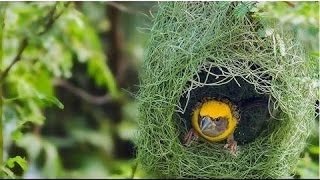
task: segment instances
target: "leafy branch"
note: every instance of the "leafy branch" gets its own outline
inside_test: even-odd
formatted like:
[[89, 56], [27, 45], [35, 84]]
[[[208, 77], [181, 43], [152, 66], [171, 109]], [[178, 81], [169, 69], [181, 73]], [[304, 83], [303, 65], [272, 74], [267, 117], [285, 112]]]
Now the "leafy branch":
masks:
[[21, 58], [23, 51], [24, 51], [28, 44], [28, 38], [24, 37], [19, 46], [18, 51], [16, 55], [9, 65], [2, 73], [0, 77], [0, 83], [2, 84], [3, 81], [8, 74], [11, 69], [15, 63], [16, 64], [19, 60], [20, 62]]
[[[57, 11], [57, 2], [51, 9], [47, 15], [42, 19], [41, 18], [40, 22], [42, 21], [46, 22], [44, 26], [43, 30], [40, 31], [35, 35], [40, 36], [44, 34], [50, 30], [56, 20], [60, 17], [63, 12], [63, 11], [56, 13]], [[22, 54], [26, 48], [29, 44], [29, 37], [24, 37], [21, 42], [19, 46], [18, 51], [16, 55], [13, 59], [9, 65], [1, 74], [0, 79], [0, 80], [1, 85], [9, 72], [15, 64], [21, 60]], [[68, 1], [67, 6], [69, 3]]]
[[[14, 57], [10, 64], [2, 71], [0, 71], [0, 114], [2, 115], [3, 101], [2, 88], [3, 83], [5, 79], [8, 75], [13, 66], [22, 59], [22, 55], [24, 51], [29, 44], [30, 38], [29, 36], [24, 36], [26, 37], [23, 37], [18, 47], [18, 49], [17, 53]], [[36, 36], [40, 36], [44, 34], [50, 30], [56, 20], [60, 17], [63, 12], [63, 11], [58, 12], [57, 7], [58, 3], [56, 3], [50, 10], [46, 16], [42, 18], [37, 22], [34, 23], [36, 24], [40, 24], [44, 21], [43, 29], [41, 29], [36, 33], [35, 34]], [[3, 38], [5, 22], [5, 12], [7, 4], [6, 2], [5, 4], [1, 4], [0, 9], [0, 65], [2, 65], [3, 47]], [[1, 166], [0, 173], [1, 178], [2, 177], [4, 171], [8, 176], [13, 176], [13, 174], [10, 170], [5, 167], [3, 160], [3, 133], [2, 117], [1, 115], [0, 120], [0, 168]], [[10, 168], [14, 166], [14, 162], [22, 162], [22, 161], [19, 156], [14, 159], [10, 159], [6, 162], [10, 164], [7, 164]], [[22, 167], [22, 164], [18, 164]]]

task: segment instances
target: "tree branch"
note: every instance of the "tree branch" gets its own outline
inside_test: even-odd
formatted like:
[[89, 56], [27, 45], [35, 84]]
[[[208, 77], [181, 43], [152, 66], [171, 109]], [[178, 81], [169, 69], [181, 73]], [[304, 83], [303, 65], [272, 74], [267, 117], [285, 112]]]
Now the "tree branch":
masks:
[[15, 63], [16, 64], [20, 59], [21, 61], [21, 57], [24, 50], [27, 47], [28, 43], [28, 39], [26, 38], [24, 38], [21, 42], [19, 46], [18, 51], [16, 55], [12, 61], [9, 65], [2, 73], [0, 77], [0, 83], [2, 83], [4, 79], [8, 74], [8, 73]]
[[108, 34], [110, 38], [110, 43], [111, 45], [107, 54], [109, 57], [107, 62], [111, 70], [115, 76], [115, 78], [118, 74], [118, 70], [122, 62], [122, 58], [123, 40], [123, 35], [121, 31], [120, 22], [120, 12], [118, 9], [113, 6], [108, 6], [107, 12], [108, 14], [108, 19], [110, 20], [111, 28], [109, 34]]
[[[29, 43], [29, 41], [28, 37], [24, 37], [21, 42], [19, 46], [17, 54], [11, 62], [9, 66], [1, 73], [0, 80], [0, 84], [2, 84], [4, 79], [5, 79], [11, 69], [15, 64], [21, 60], [21, 58], [22, 54]], [[43, 30], [36, 34], [39, 36], [45, 34], [52, 26], [57, 19], [63, 12], [62, 10], [59, 14], [58, 14], [55, 16], [56, 9], [57, 3], [56, 3], [46, 16], [45, 16], [43, 20], [47, 20], [47, 22], [45, 25]], [[68, 3], [67, 4], [68, 6]]]
[[128, 8], [128, 7], [117, 2], [108, 1], [107, 3], [106, 1], [107, 4], [119, 10], [120, 11], [128, 13], [135, 14], [140, 13], [140, 12], [134, 9], [130, 8]]
[[76, 87], [68, 82], [62, 79], [55, 79], [53, 84], [56, 86], [58, 86], [62, 87], [71, 92], [75, 95], [92, 104], [99, 105], [105, 104], [110, 102], [112, 101], [112, 97], [111, 96], [107, 94], [102, 96], [95, 96], [88, 93], [82, 89], [77, 87]]
[[[115, 6], [108, 3], [108, 7], [107, 11], [111, 26], [110, 33], [109, 31], [108, 35], [110, 38], [110, 43], [111, 45], [107, 51], [108, 58], [108, 62], [107, 62], [115, 77], [118, 85], [120, 86], [118, 87], [123, 87], [124, 82], [128, 63], [125, 62], [126, 60], [123, 55], [124, 41], [124, 36], [122, 31], [121, 22], [121, 11]], [[122, 4], [116, 3], [114, 3], [120, 5]]]
[[130, 179], [134, 179], [134, 177], [136, 173], [138, 165], [138, 162], [136, 161], [132, 168], [132, 171]]
[[295, 4], [292, 2], [288, 1], [284, 1], [285, 3], [291, 7], [295, 7]]

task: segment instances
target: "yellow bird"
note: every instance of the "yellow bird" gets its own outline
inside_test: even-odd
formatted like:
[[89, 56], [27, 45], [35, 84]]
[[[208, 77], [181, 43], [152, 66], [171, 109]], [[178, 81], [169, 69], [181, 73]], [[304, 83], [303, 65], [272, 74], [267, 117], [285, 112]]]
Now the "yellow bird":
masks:
[[231, 153], [235, 156], [237, 149], [237, 143], [234, 139], [233, 133], [239, 121], [239, 114], [235, 105], [234, 105], [229, 101], [225, 99], [205, 99], [202, 103], [198, 104], [194, 109], [192, 115], [192, 127], [186, 135], [184, 140], [184, 144], [188, 146], [192, 140], [197, 140], [199, 136], [211, 142], [218, 142], [227, 139], [227, 144], [223, 147], [230, 149]]

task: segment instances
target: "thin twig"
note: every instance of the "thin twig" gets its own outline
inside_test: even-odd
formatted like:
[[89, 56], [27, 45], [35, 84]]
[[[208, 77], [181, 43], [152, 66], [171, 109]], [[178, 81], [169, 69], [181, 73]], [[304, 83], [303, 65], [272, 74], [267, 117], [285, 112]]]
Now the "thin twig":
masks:
[[[41, 35], [47, 32], [52, 26], [57, 19], [61, 16], [64, 11], [62, 11], [59, 13], [55, 15], [56, 11], [57, 2], [56, 5], [52, 7], [52, 8], [45, 19], [48, 19], [47, 22], [44, 27], [44, 30], [39, 32], [38, 35]], [[67, 2], [66, 5], [66, 7], [71, 3], [69, 2]]]
[[140, 13], [140, 12], [134, 9], [130, 8], [128, 8], [128, 7], [116, 2], [112, 2], [110, 1], [106, 3], [111, 6], [112, 6], [120, 11], [133, 14], [136, 14]]
[[64, 88], [71, 92], [75, 95], [90, 103], [97, 105], [100, 105], [108, 103], [112, 101], [112, 97], [111, 96], [107, 94], [102, 96], [98, 96], [92, 95], [88, 93], [82, 89], [77, 87], [66, 81], [62, 79], [55, 79], [53, 84], [56, 86], [59, 86]]
[[134, 177], [136, 173], [138, 165], [138, 162], [136, 161], [133, 166], [132, 169], [131, 179], [134, 179]]

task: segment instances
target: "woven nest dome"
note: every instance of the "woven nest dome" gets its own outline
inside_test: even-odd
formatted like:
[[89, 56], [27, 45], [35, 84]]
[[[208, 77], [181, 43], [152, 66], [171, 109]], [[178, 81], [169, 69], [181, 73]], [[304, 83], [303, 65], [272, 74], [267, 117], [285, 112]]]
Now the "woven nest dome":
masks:
[[[254, 4], [223, 2], [168, 2], [160, 3], [158, 13], [153, 20], [153, 25], [142, 72], [140, 75], [141, 85], [138, 95], [140, 117], [139, 122], [138, 159], [143, 168], [164, 177], [179, 178], [183, 177], [200, 178], [273, 178], [289, 176], [298, 160], [300, 153], [303, 149], [312, 125], [313, 114], [312, 93], [307, 82], [302, 80], [310, 75], [302, 49], [289, 33], [275, 27], [273, 33], [266, 36], [259, 35], [258, 31], [264, 28], [257, 20], [251, 17], [250, 13], [242, 14], [238, 12]], [[238, 156], [232, 156], [223, 148], [224, 143], [217, 143], [202, 141], [196, 142], [187, 147], [183, 145], [182, 138], [191, 127], [191, 114], [195, 106], [206, 97], [227, 99], [240, 108], [240, 121], [234, 132], [235, 139], [238, 143]]]

